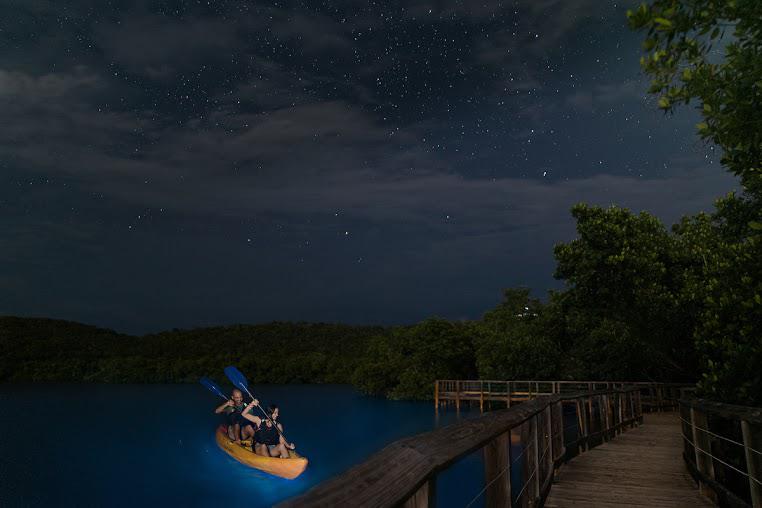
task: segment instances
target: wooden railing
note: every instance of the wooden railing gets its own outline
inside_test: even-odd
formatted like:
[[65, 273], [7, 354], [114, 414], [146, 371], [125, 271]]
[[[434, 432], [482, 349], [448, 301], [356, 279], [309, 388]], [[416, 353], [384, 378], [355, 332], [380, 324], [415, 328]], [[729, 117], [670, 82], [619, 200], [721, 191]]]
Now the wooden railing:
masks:
[[520, 380], [436, 380], [434, 387], [434, 403], [437, 408], [443, 405], [452, 404], [459, 411], [461, 404], [478, 402], [481, 410], [495, 402], [510, 406], [542, 395], [563, 394], [618, 389], [626, 386], [637, 387], [641, 393], [641, 402], [645, 411], [677, 410], [678, 400], [685, 395], [686, 390], [691, 390], [693, 385], [681, 383], [588, 381]]
[[[473, 492], [472, 503], [484, 495], [486, 506], [518, 506], [525, 507], [541, 505], [548, 493], [557, 467], [566, 460], [616, 436], [627, 428], [642, 423], [641, 391], [636, 387], [618, 387], [607, 390], [582, 393], [541, 396], [527, 402], [392, 443], [363, 462], [335, 478], [319, 485], [300, 496], [281, 503], [277, 507], [326, 507], [343, 506], [424, 508], [436, 504], [436, 476], [470, 453], [482, 449], [484, 463], [484, 489]], [[521, 481], [516, 485], [512, 484], [511, 473], [516, 467], [521, 471]], [[510, 446], [518, 444], [519, 453]]]
[[762, 508], [762, 408], [757, 408], [724, 404], [698, 399], [683, 399], [679, 401], [684, 447], [684, 459], [689, 470], [699, 484], [702, 492], [721, 506]]

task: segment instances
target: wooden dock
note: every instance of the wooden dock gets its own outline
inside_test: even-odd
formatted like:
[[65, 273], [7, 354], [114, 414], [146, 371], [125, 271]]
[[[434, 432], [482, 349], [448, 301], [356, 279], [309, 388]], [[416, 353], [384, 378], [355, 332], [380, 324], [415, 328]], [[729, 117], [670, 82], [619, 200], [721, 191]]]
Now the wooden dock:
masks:
[[561, 468], [545, 504], [547, 508], [584, 507], [667, 507], [671, 508], [684, 507], [715, 506], [710, 500], [701, 495], [686, 469], [682, 456], [683, 446], [680, 420], [677, 413], [646, 413], [643, 425], [576, 457]]
[[645, 411], [677, 410], [677, 401], [682, 395], [682, 390], [692, 389], [692, 385], [681, 383], [586, 381], [489, 380], [436, 380], [434, 386], [434, 407], [452, 405], [459, 410], [461, 405], [478, 404], [480, 409], [493, 408], [493, 403], [507, 407], [541, 396], [618, 389], [625, 387], [638, 387], [641, 394], [640, 401]]
[[431, 508], [450, 505], [436, 492], [439, 475], [466, 456], [481, 450], [484, 480], [481, 487], [469, 486], [470, 505], [478, 502], [487, 508], [588, 507], [683, 507], [720, 506], [762, 508], [762, 408], [740, 406], [690, 397], [691, 391], [681, 384], [547, 381], [437, 380], [433, 399], [438, 410], [459, 409], [464, 404], [492, 410], [480, 417], [465, 419], [442, 428], [396, 441], [338, 476], [280, 504], [275, 508], [332, 508], [336, 506], [371, 508]]

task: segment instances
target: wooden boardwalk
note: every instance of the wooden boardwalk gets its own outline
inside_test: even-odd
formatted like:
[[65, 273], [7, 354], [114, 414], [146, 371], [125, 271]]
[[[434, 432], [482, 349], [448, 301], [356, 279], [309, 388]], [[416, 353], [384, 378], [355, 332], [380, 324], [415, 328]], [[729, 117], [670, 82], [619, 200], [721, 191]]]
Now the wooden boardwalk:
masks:
[[549, 508], [563, 508], [568, 506], [609, 508], [638, 506], [649, 507], [687, 507], [714, 506], [708, 499], [700, 494], [698, 488], [689, 475], [682, 458], [683, 447], [680, 424], [677, 413], [651, 413], [644, 415], [644, 425], [623, 433], [612, 440], [581, 454], [560, 468], [559, 477], [552, 487], [545, 506]]

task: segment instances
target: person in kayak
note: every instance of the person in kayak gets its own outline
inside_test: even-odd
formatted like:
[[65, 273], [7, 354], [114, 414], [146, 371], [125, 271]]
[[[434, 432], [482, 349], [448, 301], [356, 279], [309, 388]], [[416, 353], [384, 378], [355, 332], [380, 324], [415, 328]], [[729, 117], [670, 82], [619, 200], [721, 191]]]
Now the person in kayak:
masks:
[[[279, 429], [283, 429], [281, 425], [277, 429], [273, 424], [271, 407], [267, 411], [269, 418], [263, 418], [249, 413], [254, 406], [259, 404], [255, 400], [253, 404], [248, 407], [250, 408], [242, 413], [242, 417], [250, 421], [256, 425], [256, 429], [254, 435], [254, 450], [258, 455], [271, 457], [290, 458], [289, 450], [295, 449], [294, 443], [287, 443]], [[275, 407], [276, 412], [278, 407]]]
[[241, 434], [242, 424], [249, 422], [242, 418], [242, 413], [246, 406], [243, 401], [243, 395], [240, 390], [234, 389], [231, 393], [231, 398], [215, 409], [215, 414], [225, 414], [227, 426], [228, 437], [233, 441], [240, 442], [241, 438]]
[[270, 404], [267, 409], [268, 414], [269, 414], [271, 419], [275, 422], [280, 432], [283, 433], [283, 428], [282, 421], [279, 419], [280, 415], [278, 406], [274, 404]]

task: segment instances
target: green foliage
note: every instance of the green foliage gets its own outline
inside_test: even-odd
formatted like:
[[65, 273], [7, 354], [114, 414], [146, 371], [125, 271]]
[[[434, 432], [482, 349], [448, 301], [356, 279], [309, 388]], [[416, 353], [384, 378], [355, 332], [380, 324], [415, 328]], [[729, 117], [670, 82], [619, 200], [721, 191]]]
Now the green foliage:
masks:
[[695, 310], [683, 307], [681, 300], [683, 263], [676, 253], [674, 240], [657, 218], [645, 212], [635, 215], [625, 209], [614, 207], [606, 209], [579, 204], [571, 209], [577, 222], [578, 238], [566, 244], [556, 245], [555, 252], [557, 263], [556, 277], [567, 280], [567, 290], [558, 298], [564, 309], [566, 342], [572, 344], [569, 353], [571, 363], [587, 365], [583, 370], [596, 379], [657, 380], [690, 379], [695, 376], [694, 350], [690, 325], [695, 318]]
[[499, 306], [485, 314], [482, 321], [471, 325], [472, 334], [474, 338], [476, 362], [480, 377], [484, 379], [535, 379], [550, 378], [557, 372], [559, 352], [556, 342], [546, 333], [545, 310], [540, 301], [530, 297], [529, 289], [505, 289], [503, 302]]
[[699, 389], [703, 395], [722, 401], [750, 405], [762, 405], [762, 319], [762, 239], [752, 226], [751, 218], [760, 216], [762, 207], [758, 201], [750, 198], [740, 198], [732, 194], [717, 202], [717, 211], [711, 216], [703, 215], [684, 220], [674, 228], [681, 248], [696, 261], [692, 270], [686, 272], [686, 293], [683, 299], [700, 309], [694, 328], [696, 347], [701, 357], [702, 376], [699, 383]]
[[433, 391], [433, 381], [437, 379], [454, 379], [471, 378], [477, 375], [473, 360], [473, 344], [467, 324], [449, 322], [438, 318], [431, 318], [413, 326], [395, 328], [389, 336], [376, 338], [371, 344], [364, 360], [355, 373], [354, 384], [367, 393], [395, 398], [431, 399]]
[[717, 144], [723, 151], [722, 164], [739, 177], [747, 190], [759, 194], [762, 190], [762, 53], [762, 2], [755, 0], [655, 0], [628, 13], [630, 27], [647, 33], [643, 46], [648, 54], [641, 59], [642, 68], [652, 77], [650, 92], [660, 95], [659, 107], [670, 112], [678, 105], [698, 100], [704, 119], [697, 127], [700, 136]]
[[0, 317], [0, 381], [82, 381], [105, 382], [195, 382], [203, 375], [220, 374], [226, 365], [235, 364], [247, 373], [251, 382], [290, 383], [348, 383], [372, 337], [381, 336], [388, 331], [379, 327], [357, 327], [327, 324], [277, 323], [170, 331], [138, 337], [133, 337], [98, 328], [65, 321]]
[[651, 93], [660, 95], [659, 107], [670, 112], [678, 105], [697, 101], [704, 119], [697, 125], [698, 135], [722, 148], [722, 164], [741, 179], [745, 196], [731, 195], [717, 202], [716, 213], [686, 218], [674, 227], [678, 255], [684, 267], [681, 273], [683, 288], [678, 300], [696, 317], [690, 324], [701, 361], [702, 376], [699, 387], [703, 394], [726, 402], [762, 405], [762, 308], [762, 286], [760, 235], [762, 231], [762, 43], [762, 3], [757, 0], [654, 0], [627, 14], [631, 28], [647, 32], [643, 50], [649, 53], [640, 60], [643, 68], [652, 79]]

